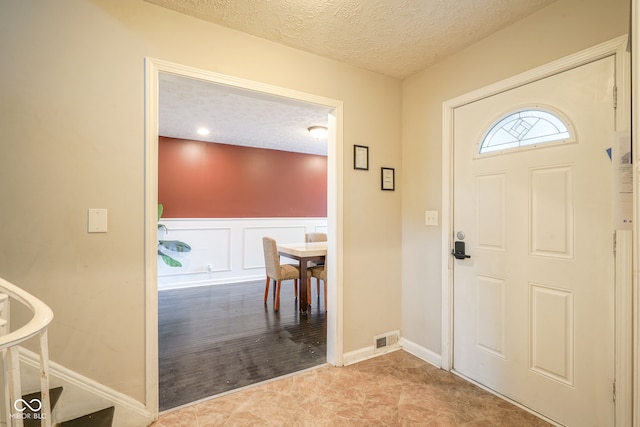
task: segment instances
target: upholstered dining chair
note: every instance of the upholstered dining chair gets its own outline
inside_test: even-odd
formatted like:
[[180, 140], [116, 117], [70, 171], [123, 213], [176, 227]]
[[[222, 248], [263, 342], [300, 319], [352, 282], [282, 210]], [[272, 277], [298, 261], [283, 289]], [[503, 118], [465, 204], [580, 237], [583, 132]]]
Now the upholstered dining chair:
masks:
[[327, 240], [327, 234], [325, 233], [317, 232], [313, 232], [311, 233], [306, 233], [305, 236], [305, 242], [326, 242]]
[[[327, 234], [320, 232], [305, 233], [305, 242], [309, 243], [312, 242], [327, 242]], [[316, 266], [321, 267], [324, 265], [324, 260], [316, 263], [312, 263], [312, 268]], [[318, 299], [320, 296], [320, 282], [321, 281], [317, 280], [317, 291]], [[308, 294], [309, 304], [311, 303], [310, 286], [309, 284], [308, 289]], [[326, 307], [326, 284], [325, 286], [325, 309]]]
[[327, 311], [327, 281], [326, 264], [312, 267], [308, 270], [307, 286], [308, 304], [311, 304], [311, 298], [310, 285], [311, 277], [316, 278], [318, 291], [318, 299], [320, 295], [320, 281], [322, 281], [324, 285], [324, 303], [325, 311]]
[[297, 299], [298, 295], [298, 283], [300, 276], [300, 272], [298, 267], [293, 265], [287, 264], [281, 265], [276, 242], [273, 238], [267, 237], [263, 237], [263, 246], [265, 261], [266, 277], [264, 300], [265, 304], [267, 303], [268, 294], [270, 283], [273, 279], [275, 288], [275, 295], [274, 310], [279, 311], [281, 281], [285, 280], [294, 280], [294, 294]]

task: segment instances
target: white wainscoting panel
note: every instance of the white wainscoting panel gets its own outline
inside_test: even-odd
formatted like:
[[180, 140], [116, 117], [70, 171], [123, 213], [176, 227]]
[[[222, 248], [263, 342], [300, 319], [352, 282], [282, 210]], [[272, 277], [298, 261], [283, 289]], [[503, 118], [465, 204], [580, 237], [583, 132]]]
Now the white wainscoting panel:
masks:
[[[242, 282], [265, 279], [262, 236], [271, 237], [282, 243], [304, 242], [305, 232], [327, 232], [327, 218], [259, 218], [257, 219], [163, 219], [159, 222], [167, 227], [167, 232], [159, 230], [159, 239], [183, 241], [193, 247], [190, 253], [169, 253], [182, 263], [182, 267], [170, 267], [158, 258], [158, 290], [214, 284]], [[282, 258], [282, 262], [286, 262], [286, 258]]]

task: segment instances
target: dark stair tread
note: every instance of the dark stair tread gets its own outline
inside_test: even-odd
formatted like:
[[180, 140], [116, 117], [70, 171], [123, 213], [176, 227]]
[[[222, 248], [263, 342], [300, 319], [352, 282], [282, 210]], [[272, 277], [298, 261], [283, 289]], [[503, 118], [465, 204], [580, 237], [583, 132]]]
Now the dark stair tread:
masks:
[[[25, 418], [23, 419], [24, 427], [38, 427], [41, 425], [39, 417], [38, 419], [34, 416], [34, 412], [27, 408], [24, 413], [25, 413]], [[57, 388], [49, 389], [49, 393], [51, 409], [53, 411], [62, 393], [63, 389], [62, 387], [55, 387]], [[27, 402], [31, 402], [31, 400], [36, 399], [40, 400], [41, 396], [41, 392], [37, 391], [23, 396], [23, 399]], [[40, 410], [35, 413], [39, 414]]]
[[115, 409], [114, 407], [110, 407], [72, 420], [59, 423], [55, 426], [60, 427], [111, 427]]
[[[51, 409], [54, 408], [62, 393], [64, 387], [57, 387], [49, 390]], [[23, 396], [23, 399], [28, 402], [33, 399], [41, 399], [41, 391], [36, 391], [38, 392], [31, 393]]]

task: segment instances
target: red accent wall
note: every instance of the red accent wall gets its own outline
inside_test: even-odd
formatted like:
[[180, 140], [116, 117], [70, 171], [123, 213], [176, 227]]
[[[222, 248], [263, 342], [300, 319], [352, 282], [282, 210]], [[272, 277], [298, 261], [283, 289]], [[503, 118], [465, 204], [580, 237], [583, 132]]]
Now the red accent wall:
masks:
[[164, 206], [163, 218], [253, 218], [276, 217], [325, 217], [327, 213], [327, 158], [323, 156], [295, 153], [164, 137], [159, 137], [159, 153], [158, 199]]

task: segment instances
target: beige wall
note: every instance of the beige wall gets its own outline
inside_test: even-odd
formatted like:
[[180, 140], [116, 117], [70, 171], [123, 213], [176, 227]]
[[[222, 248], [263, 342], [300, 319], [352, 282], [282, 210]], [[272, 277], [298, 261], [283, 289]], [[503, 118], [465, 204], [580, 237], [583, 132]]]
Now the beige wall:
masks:
[[[441, 229], [424, 227], [424, 210], [441, 210], [441, 106], [443, 101], [627, 32], [627, 0], [560, 0], [545, 9], [425, 71], [400, 81], [337, 63], [165, 10], [139, 0], [71, 0], [48, 2], [10, 0], [0, 3], [0, 128], [3, 132], [0, 147], [1, 201], [0, 218], [0, 275], [40, 297], [52, 307], [56, 316], [50, 335], [51, 359], [144, 402], [144, 279], [143, 275], [144, 105], [143, 58], [152, 57], [344, 101], [344, 352], [372, 345], [372, 336], [402, 327], [402, 336], [435, 353], [440, 353]], [[86, 233], [87, 208], [109, 208], [109, 232], [103, 235]], [[366, 172], [352, 170], [352, 144], [370, 146], [370, 170]], [[396, 167], [396, 192], [380, 192], [380, 166]]]
[[403, 83], [403, 222], [403, 250], [402, 327], [403, 337], [436, 354], [441, 354], [441, 240], [441, 227], [425, 227], [424, 222], [424, 210], [442, 210], [441, 144], [442, 132], [442, 103], [447, 100], [627, 33], [629, 0], [559, 0], [551, 5], [509, 27], [442, 61], [438, 64], [408, 78]]
[[[344, 352], [372, 345], [374, 335], [400, 328], [401, 242], [401, 81], [287, 48], [172, 12], [139, 0], [66, 0], [62, 2], [18, 1], [0, 2], [0, 94], [2, 141], [0, 145], [1, 201], [0, 218], [0, 276], [26, 289], [50, 304], [56, 316], [49, 336], [52, 360], [144, 402], [145, 397], [143, 211], [144, 183], [144, 57], [151, 57], [344, 101]], [[109, 232], [103, 235], [86, 233], [87, 208], [108, 208]], [[370, 146], [370, 172], [353, 171], [352, 164], [353, 143]], [[397, 192], [380, 192], [380, 166], [397, 168]]]

